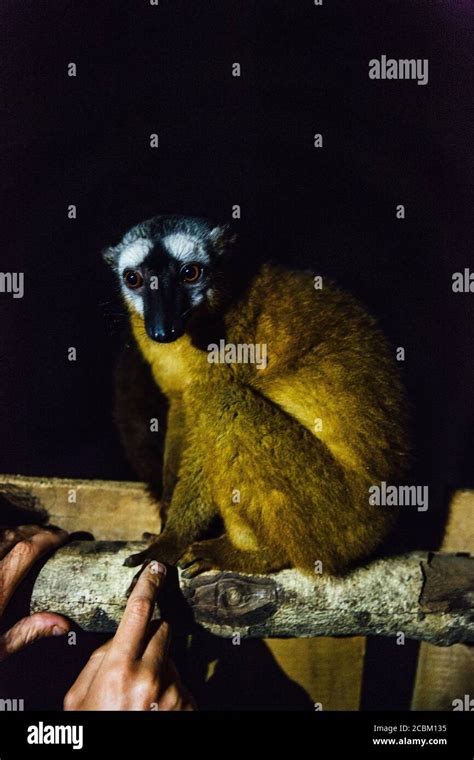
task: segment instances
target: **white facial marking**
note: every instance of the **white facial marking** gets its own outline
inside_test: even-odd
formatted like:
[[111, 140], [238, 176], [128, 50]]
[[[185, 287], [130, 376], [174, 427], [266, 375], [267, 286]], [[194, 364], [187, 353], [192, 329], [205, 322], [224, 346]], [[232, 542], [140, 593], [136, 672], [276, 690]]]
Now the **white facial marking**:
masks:
[[131, 305], [140, 316], [144, 317], [143, 301], [141, 296], [131, 291], [124, 286], [122, 286], [122, 291], [125, 298]]
[[118, 267], [119, 272], [122, 273], [127, 268], [135, 268], [139, 266], [150, 251], [152, 246], [151, 241], [142, 238], [136, 240], [136, 241], [125, 247], [119, 256]]
[[178, 261], [184, 262], [197, 261], [205, 262], [207, 258], [205, 254], [189, 236], [183, 233], [173, 233], [163, 238], [162, 243], [172, 257]]
[[122, 278], [124, 270], [129, 268], [132, 269], [139, 267], [142, 263], [144, 259], [151, 250], [152, 244], [149, 240], [139, 238], [132, 243], [126, 246], [120, 254], [118, 262], [118, 270], [121, 281], [122, 292], [125, 298], [138, 314], [143, 317], [143, 303], [141, 295], [127, 288]]

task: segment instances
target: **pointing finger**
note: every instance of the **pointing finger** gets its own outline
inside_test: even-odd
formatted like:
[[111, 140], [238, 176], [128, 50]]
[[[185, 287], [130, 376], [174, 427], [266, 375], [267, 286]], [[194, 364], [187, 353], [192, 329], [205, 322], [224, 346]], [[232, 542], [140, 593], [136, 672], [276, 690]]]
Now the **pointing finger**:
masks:
[[156, 561], [152, 561], [144, 569], [131, 593], [122, 619], [117, 630], [112, 647], [114, 655], [136, 659], [142, 655], [147, 628], [153, 613], [157, 594], [163, 583], [166, 575], [166, 566]]

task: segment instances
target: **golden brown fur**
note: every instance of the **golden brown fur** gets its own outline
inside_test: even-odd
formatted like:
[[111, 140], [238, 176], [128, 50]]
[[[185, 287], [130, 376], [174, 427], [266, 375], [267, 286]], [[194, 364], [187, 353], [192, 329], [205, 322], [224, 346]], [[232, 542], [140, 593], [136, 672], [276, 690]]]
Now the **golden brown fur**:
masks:
[[[405, 403], [395, 362], [380, 329], [353, 298], [325, 281], [322, 290], [314, 290], [312, 274], [265, 265], [255, 276], [243, 295], [224, 309], [222, 337], [229, 343], [260, 343], [268, 346], [268, 366], [262, 370], [251, 364], [209, 364], [205, 340], [196, 341], [196, 322], [206, 318], [197, 316], [185, 335], [173, 343], [159, 344], [147, 338], [142, 319], [131, 307], [131, 323], [135, 340], [169, 406], [164, 466], [165, 497], [170, 503], [165, 531], [148, 551], [134, 557], [134, 565], [149, 556], [190, 566], [190, 575], [212, 567], [246, 572], [267, 572], [290, 566], [312, 571], [317, 560], [322, 561], [324, 572], [339, 573], [370, 554], [385, 537], [393, 521], [393, 507], [369, 506], [368, 488], [382, 480], [396, 482], [406, 468]], [[221, 517], [226, 531], [218, 538], [200, 540], [216, 515]], [[315, 427], [319, 418], [323, 429]]]

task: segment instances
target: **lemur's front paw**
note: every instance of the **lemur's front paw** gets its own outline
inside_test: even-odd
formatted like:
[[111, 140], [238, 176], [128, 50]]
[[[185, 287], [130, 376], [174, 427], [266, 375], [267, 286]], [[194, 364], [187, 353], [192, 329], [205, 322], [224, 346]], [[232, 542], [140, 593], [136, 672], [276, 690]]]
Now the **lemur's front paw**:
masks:
[[124, 560], [123, 564], [127, 567], [134, 567], [144, 563], [146, 561], [152, 559], [158, 559], [154, 552], [153, 548], [155, 544], [152, 544], [151, 546], [144, 550], [138, 553], [131, 555]]
[[156, 538], [144, 551], [131, 555], [124, 560], [124, 566], [131, 567], [142, 566], [138, 572], [134, 577], [126, 593], [127, 598], [133, 589], [143, 569], [149, 561], [156, 560], [168, 565], [175, 565], [177, 560], [182, 552], [182, 548], [179, 548], [174, 536], [174, 534], [165, 532], [159, 535], [148, 533], [143, 534], [144, 539]]
[[186, 578], [192, 578], [204, 572], [211, 570], [219, 569], [219, 563], [213, 551], [213, 545], [209, 539], [192, 543], [180, 558], [177, 563], [178, 567], [183, 570], [182, 575]]
[[138, 553], [133, 554], [126, 558], [123, 564], [128, 567], [134, 567], [139, 565], [148, 560], [158, 560], [166, 564], [175, 564], [182, 551], [173, 540], [171, 540], [165, 534], [161, 534], [157, 537], [153, 534], [144, 534], [144, 539], [146, 536], [157, 538], [146, 549]]

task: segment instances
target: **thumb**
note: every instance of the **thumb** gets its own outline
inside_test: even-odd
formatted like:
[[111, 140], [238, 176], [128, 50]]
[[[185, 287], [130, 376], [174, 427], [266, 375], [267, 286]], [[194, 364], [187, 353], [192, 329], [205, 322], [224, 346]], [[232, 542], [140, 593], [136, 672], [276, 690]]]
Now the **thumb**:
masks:
[[69, 631], [70, 625], [68, 621], [58, 614], [47, 612], [38, 612], [17, 622], [13, 627], [0, 636], [0, 662], [5, 659], [10, 655], [19, 651], [31, 643], [43, 637], [56, 636], [63, 635]]

